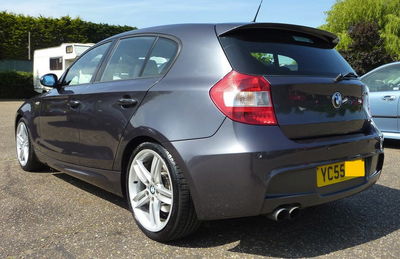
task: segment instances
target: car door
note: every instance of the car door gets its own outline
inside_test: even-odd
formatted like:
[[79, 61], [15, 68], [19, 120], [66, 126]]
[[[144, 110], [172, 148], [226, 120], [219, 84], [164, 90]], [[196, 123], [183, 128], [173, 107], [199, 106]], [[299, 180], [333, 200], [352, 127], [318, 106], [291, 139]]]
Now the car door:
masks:
[[119, 39], [108, 59], [102, 66], [94, 84], [76, 88], [79, 93], [76, 97], [80, 104], [80, 112], [79, 117], [81, 165], [92, 168], [107, 169], [112, 169], [114, 159], [120, 139], [128, 122], [145, 96], [148, 89], [159, 80], [165, 71], [165, 67], [175, 57], [177, 50], [177, 45], [175, 41], [154, 36], [138, 36]]
[[95, 48], [94, 48], [79, 58], [68, 70], [62, 81], [63, 86], [57, 89], [53, 89], [43, 96], [42, 101], [40, 119], [40, 150], [48, 156], [61, 161], [77, 164], [79, 164], [80, 154], [79, 152], [80, 148], [79, 123], [78, 119], [80, 107], [78, 102], [75, 99], [77, 86], [90, 84], [102, 58], [111, 44], [107, 43]]
[[362, 77], [362, 81], [369, 87], [370, 92], [370, 96], [369, 100], [373, 119], [380, 130], [384, 132], [399, 132], [399, 116], [400, 114], [399, 110], [400, 92], [400, 64], [391, 64], [370, 72]]

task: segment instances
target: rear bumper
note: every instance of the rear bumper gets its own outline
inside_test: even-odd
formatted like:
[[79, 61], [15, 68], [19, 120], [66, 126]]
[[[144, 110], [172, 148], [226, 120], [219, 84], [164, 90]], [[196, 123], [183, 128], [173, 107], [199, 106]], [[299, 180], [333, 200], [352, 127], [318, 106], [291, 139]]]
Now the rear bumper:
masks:
[[[383, 152], [380, 147], [381, 138], [375, 127], [368, 135], [358, 134], [310, 140], [301, 142], [288, 139], [277, 126], [256, 126], [237, 123], [226, 119], [215, 135], [210, 138], [171, 142], [178, 154], [190, 185], [191, 193], [199, 219], [206, 220], [250, 216], [269, 213], [279, 206], [296, 204], [303, 208], [343, 198], [359, 192], [373, 185], [379, 178], [383, 162]], [[366, 176], [320, 188], [316, 188], [316, 177], [315, 166], [363, 157], [366, 162]]]
[[[366, 176], [364, 177], [357, 178], [344, 182], [320, 188], [316, 187], [315, 180], [316, 176], [315, 167], [310, 167], [310, 168], [297, 171], [289, 170], [281, 173], [283, 175], [276, 175], [271, 178], [274, 182], [269, 183], [269, 186], [274, 189], [284, 186], [286, 189], [286, 193], [283, 189], [280, 193], [267, 193], [262, 207], [261, 214], [271, 212], [278, 207], [285, 205], [295, 205], [303, 208], [318, 205], [350, 196], [360, 192], [368, 188], [377, 182], [380, 176], [382, 167], [378, 165], [380, 159], [383, 163], [383, 153], [379, 155], [369, 156], [364, 158], [367, 163], [366, 168]], [[305, 192], [291, 190], [284, 185], [282, 180], [289, 177], [284, 174], [293, 175], [297, 173], [297, 176], [289, 176], [292, 180], [302, 184], [302, 186]], [[308, 178], [308, 182], [303, 180]], [[309, 183], [311, 185], [305, 188]]]

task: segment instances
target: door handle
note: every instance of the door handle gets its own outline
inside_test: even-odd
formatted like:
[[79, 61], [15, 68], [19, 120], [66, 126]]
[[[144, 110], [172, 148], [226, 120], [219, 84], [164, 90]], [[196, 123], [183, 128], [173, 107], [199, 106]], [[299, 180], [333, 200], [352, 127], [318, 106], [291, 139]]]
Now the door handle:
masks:
[[382, 100], [387, 101], [394, 101], [396, 98], [396, 96], [392, 95], [386, 95], [388, 96], [384, 96], [382, 99]]
[[135, 106], [138, 102], [136, 99], [130, 98], [122, 98], [117, 101], [117, 104], [125, 108], [131, 107]]
[[80, 101], [74, 100], [72, 100], [68, 102], [68, 104], [70, 107], [70, 108], [74, 109], [79, 107], [80, 105]]

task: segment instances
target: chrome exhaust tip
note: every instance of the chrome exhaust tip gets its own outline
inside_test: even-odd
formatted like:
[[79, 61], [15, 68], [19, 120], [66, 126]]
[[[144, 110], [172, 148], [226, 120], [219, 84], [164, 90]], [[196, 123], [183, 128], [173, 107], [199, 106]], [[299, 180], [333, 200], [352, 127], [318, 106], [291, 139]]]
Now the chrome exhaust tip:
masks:
[[289, 218], [292, 219], [293, 219], [299, 216], [300, 212], [300, 208], [297, 206], [293, 207], [292, 207], [288, 209]]
[[266, 215], [268, 216], [267, 217], [275, 221], [280, 221], [288, 218], [289, 216], [289, 210], [285, 208], [279, 208], [275, 210], [271, 213]]

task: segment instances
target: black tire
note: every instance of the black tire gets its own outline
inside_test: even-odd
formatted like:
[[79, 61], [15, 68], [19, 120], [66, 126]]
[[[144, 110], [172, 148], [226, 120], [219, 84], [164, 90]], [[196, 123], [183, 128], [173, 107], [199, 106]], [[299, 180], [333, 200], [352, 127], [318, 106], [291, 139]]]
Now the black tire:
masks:
[[[28, 146], [29, 146], [28, 158], [26, 163], [27, 164], [23, 165], [19, 162], [19, 164], [24, 171], [31, 172], [35, 172], [40, 171], [47, 166], [45, 165], [39, 161], [35, 153], [33, 145], [32, 146], [31, 135], [29, 129], [27, 125], [28, 125], [25, 119], [21, 118], [18, 122], [15, 134], [16, 142], [17, 144], [17, 134], [18, 124], [19, 126], [21, 122], [22, 123], [24, 124], [27, 130], [28, 142], [29, 142]], [[17, 155], [18, 157], [18, 152]]]
[[[182, 238], [194, 232], [200, 226], [200, 222], [197, 217], [190, 193], [188, 184], [181, 170], [175, 162], [172, 156], [165, 148], [158, 144], [149, 142], [144, 142], [135, 149], [130, 158], [127, 169], [126, 186], [126, 191], [129, 207], [134, 217], [137, 224], [143, 233], [150, 238], [159, 242], [166, 242]], [[168, 222], [164, 228], [157, 232], [153, 232], [146, 229], [135, 217], [132, 206], [128, 188], [129, 172], [132, 162], [137, 154], [144, 149], [150, 149], [158, 153], [165, 162], [169, 170], [173, 188], [173, 202], [171, 214]]]

